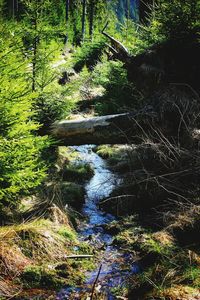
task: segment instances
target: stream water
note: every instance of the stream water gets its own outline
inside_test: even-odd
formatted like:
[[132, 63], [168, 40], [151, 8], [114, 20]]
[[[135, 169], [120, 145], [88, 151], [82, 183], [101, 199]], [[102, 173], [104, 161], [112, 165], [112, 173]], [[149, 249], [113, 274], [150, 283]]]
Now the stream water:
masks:
[[139, 271], [138, 265], [133, 263], [133, 256], [129, 253], [125, 253], [112, 244], [114, 238], [112, 235], [105, 233], [104, 225], [109, 223], [116, 219], [113, 215], [101, 211], [99, 207], [99, 201], [105, 198], [109, 197], [115, 186], [119, 184], [120, 180], [119, 176], [113, 173], [109, 170], [105, 161], [92, 150], [94, 146], [90, 145], [85, 145], [83, 146], [74, 146], [73, 150], [79, 152], [81, 160], [91, 164], [94, 170], [94, 174], [90, 181], [85, 184], [85, 189], [86, 193], [85, 198], [85, 203], [82, 211], [86, 218], [86, 222], [82, 223], [79, 229], [79, 237], [81, 241], [86, 241], [94, 247], [98, 252], [99, 265], [96, 270], [87, 273], [84, 286], [80, 288], [67, 287], [62, 289], [58, 295], [57, 299], [61, 300], [64, 299], [90, 299], [91, 292], [93, 284], [97, 276], [100, 264], [101, 266], [101, 271], [96, 286], [96, 291], [99, 295], [98, 299], [103, 299], [112, 300], [116, 299], [111, 291], [114, 289], [123, 289], [127, 282], [130, 275]]

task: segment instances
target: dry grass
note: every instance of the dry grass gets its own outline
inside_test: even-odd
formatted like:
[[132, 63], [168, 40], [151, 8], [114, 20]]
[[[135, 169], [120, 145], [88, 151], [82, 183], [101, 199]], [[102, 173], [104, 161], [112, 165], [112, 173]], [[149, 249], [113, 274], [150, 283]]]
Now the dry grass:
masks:
[[71, 254], [71, 250], [72, 246], [78, 243], [75, 239], [75, 235], [68, 222], [67, 217], [63, 218], [63, 214], [59, 213], [59, 208], [54, 207], [52, 215], [54, 218], [53, 223], [49, 220], [37, 220], [17, 225], [7, 226], [0, 228], [0, 297], [4, 297], [8, 299], [12, 297], [17, 293], [21, 292], [21, 287], [18, 281], [16, 285], [12, 284], [24, 271], [27, 266], [55, 265], [59, 262], [65, 261], [67, 255]]
[[199, 300], [200, 298], [200, 291], [196, 289], [186, 286], [180, 285], [176, 285], [172, 287], [171, 288], [165, 289], [159, 293], [161, 295], [159, 295], [161, 299], [163, 298], [169, 300]]
[[187, 226], [193, 227], [198, 220], [200, 220], [200, 205], [196, 205], [192, 203], [188, 203], [183, 205], [182, 203], [175, 203], [176, 206], [176, 210], [172, 211], [169, 211], [168, 214], [165, 215], [165, 222], [167, 226], [168, 224], [168, 230], [174, 229], [172, 228], [177, 228], [183, 229]]

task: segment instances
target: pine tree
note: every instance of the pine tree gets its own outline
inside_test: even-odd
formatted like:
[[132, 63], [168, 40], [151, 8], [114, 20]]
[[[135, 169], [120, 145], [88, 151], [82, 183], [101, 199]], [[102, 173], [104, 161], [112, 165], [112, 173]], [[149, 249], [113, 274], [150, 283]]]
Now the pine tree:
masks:
[[20, 197], [28, 193], [42, 182], [45, 177], [45, 165], [41, 158], [42, 151], [48, 144], [46, 137], [35, 136], [34, 132], [38, 129], [38, 125], [32, 121], [33, 110], [32, 109], [32, 104], [34, 101], [34, 94], [31, 93], [31, 88], [28, 76], [27, 63], [24, 61], [21, 49], [23, 48], [16, 24], [10, 25], [0, 24], [1, 31], [0, 32], [0, 83], [1, 89], [0, 112], [0, 210], [5, 206], [16, 206], [19, 202]]

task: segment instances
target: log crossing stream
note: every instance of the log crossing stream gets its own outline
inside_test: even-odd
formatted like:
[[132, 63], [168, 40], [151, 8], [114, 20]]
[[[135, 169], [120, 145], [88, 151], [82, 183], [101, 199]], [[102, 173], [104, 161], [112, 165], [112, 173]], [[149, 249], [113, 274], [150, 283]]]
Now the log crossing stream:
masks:
[[85, 203], [82, 211], [87, 220], [83, 223], [82, 223], [79, 229], [79, 240], [86, 241], [97, 250], [99, 265], [96, 270], [87, 273], [85, 283], [83, 286], [75, 288], [73, 287], [67, 287], [62, 289], [57, 296], [57, 300], [68, 299], [72, 299], [87, 300], [91, 299], [92, 288], [97, 276], [100, 266], [102, 267], [95, 287], [95, 291], [98, 295], [98, 299], [105, 299], [112, 300], [116, 299], [112, 291], [114, 289], [122, 289], [126, 285], [131, 274], [138, 273], [139, 271], [137, 264], [133, 263], [134, 259], [130, 253], [125, 253], [112, 244], [114, 236], [105, 232], [104, 226], [116, 219], [113, 215], [101, 211], [99, 207], [99, 201], [108, 197], [111, 193], [116, 185], [120, 184], [120, 180], [119, 176], [111, 172], [108, 168], [105, 160], [95, 153], [92, 145], [85, 145], [81, 146], [76, 146], [72, 147], [74, 151], [78, 151], [81, 157], [81, 160], [91, 164], [94, 169], [94, 176], [85, 185]]

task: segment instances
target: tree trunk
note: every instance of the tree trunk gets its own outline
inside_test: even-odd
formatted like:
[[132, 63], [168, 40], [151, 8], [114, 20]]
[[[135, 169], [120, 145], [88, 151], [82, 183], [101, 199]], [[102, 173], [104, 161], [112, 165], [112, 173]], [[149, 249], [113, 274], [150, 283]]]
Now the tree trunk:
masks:
[[[143, 131], [148, 132], [148, 127], [142, 123], [143, 121], [140, 122], [137, 116], [137, 122], [132, 114], [128, 113], [123, 113], [125, 114], [110, 115], [80, 120], [67, 121], [65, 120], [54, 124], [52, 128], [52, 134], [58, 139], [60, 144], [68, 146], [73, 145], [94, 144], [98, 145], [103, 144], [121, 144], [131, 142], [140, 143], [143, 135]], [[148, 119], [148, 115], [144, 114], [142, 118]]]
[[12, 8], [13, 16], [13, 20], [15, 17], [15, 0], [13, 0], [12, 3]]
[[68, 32], [67, 28], [68, 30], [67, 26], [68, 28], [69, 14], [69, 3], [70, 5], [69, 1], [71, 0], [66, 0], [66, 4], [65, 9], [66, 17], [65, 15], [66, 19], [66, 33], [64, 41], [64, 51], [65, 53], [65, 49], [68, 41]]
[[82, 41], [84, 41], [85, 33], [85, 26], [86, 12], [86, 0], [82, 0]]
[[66, 23], [68, 23], [69, 17], [69, 0], [66, 0]]
[[90, 8], [89, 15], [89, 32], [90, 38], [92, 41], [93, 36], [94, 20], [94, 16], [95, 4], [95, 0], [90, 0], [90, 6], [89, 10]]

